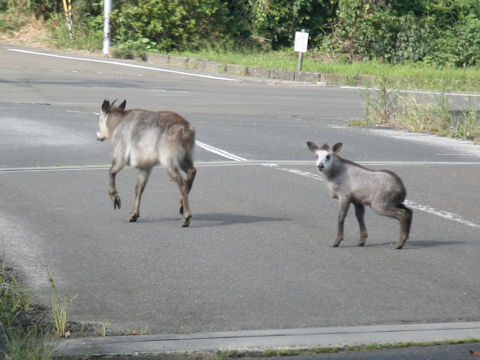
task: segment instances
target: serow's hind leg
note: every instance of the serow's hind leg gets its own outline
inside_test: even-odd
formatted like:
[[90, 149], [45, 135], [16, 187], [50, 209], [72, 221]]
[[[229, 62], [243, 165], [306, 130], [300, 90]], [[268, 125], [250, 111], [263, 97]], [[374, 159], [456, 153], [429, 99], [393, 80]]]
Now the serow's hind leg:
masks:
[[390, 217], [399, 220], [400, 224], [400, 237], [395, 247], [397, 249], [402, 249], [406, 242], [409, 237], [409, 234], [412, 221], [412, 216], [413, 212], [402, 203], [394, 205], [390, 205], [387, 207], [372, 207], [378, 214]]
[[136, 196], [134, 206], [132, 210], [129, 215], [128, 220], [130, 222], [136, 222], [136, 221], [140, 215], [139, 209], [142, 195], [150, 174], [151, 172], [151, 168], [141, 168], [140, 171], [135, 191]]
[[168, 169], [168, 172], [172, 180], [178, 184], [179, 189], [181, 193], [181, 207], [180, 211], [183, 216], [182, 219], [182, 227], [188, 227], [190, 224], [191, 213], [190, 213], [188, 197], [188, 190], [187, 181], [182, 177], [178, 168], [174, 166], [170, 166]]
[[[195, 178], [196, 172], [196, 168], [192, 165], [186, 172], [187, 174], [187, 178], [186, 182], [187, 188], [187, 194], [189, 194], [193, 184], [193, 182]], [[179, 211], [182, 216], [183, 214], [184, 208], [183, 199], [183, 195], [180, 199], [180, 209]]]
[[409, 237], [410, 230], [413, 216], [413, 214], [412, 210], [408, 208], [404, 205], [399, 203], [398, 207], [401, 214], [398, 218], [399, 218], [401, 229], [401, 233], [400, 238], [396, 245], [396, 249], [402, 249], [405, 243]]

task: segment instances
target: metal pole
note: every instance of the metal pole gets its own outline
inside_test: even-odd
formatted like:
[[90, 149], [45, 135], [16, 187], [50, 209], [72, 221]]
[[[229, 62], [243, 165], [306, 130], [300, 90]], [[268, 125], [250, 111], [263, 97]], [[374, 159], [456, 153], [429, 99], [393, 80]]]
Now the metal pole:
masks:
[[303, 56], [303, 52], [299, 52], [298, 61], [297, 71], [300, 72], [302, 71]]
[[110, 24], [109, 20], [110, 18], [110, 14], [112, 10], [112, 0], [104, 0], [104, 21], [103, 42], [103, 54], [107, 55], [109, 54], [110, 46]]
[[67, 20], [68, 24], [69, 34], [70, 41], [72, 41], [73, 35], [72, 37], [73, 29], [73, 19], [72, 8], [72, 4], [71, 0], [68, 0], [68, 5]]
[[72, 11], [72, 7], [71, 0], [68, 0], [68, 5], [66, 0], [61, 1], [63, 2], [64, 12], [66, 17], [69, 34], [70, 41], [72, 41], [72, 30], [73, 24]]

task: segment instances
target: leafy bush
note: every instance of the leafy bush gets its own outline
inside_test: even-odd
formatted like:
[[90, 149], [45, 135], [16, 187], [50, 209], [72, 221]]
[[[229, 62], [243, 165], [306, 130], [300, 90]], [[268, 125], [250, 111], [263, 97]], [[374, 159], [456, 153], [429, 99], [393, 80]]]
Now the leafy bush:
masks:
[[[310, 46], [318, 52], [326, 52], [348, 60], [377, 60], [395, 63], [423, 62], [440, 66], [480, 66], [480, 1], [474, 0], [253, 0], [115, 0], [111, 20], [112, 44], [123, 57], [136, 57], [147, 51], [194, 51], [207, 46], [239, 50], [291, 48], [295, 31], [305, 28], [310, 34]], [[19, 14], [28, 12], [58, 25], [63, 14], [62, 2], [57, 0], [0, 0], [0, 31], [10, 31], [21, 26]], [[75, 47], [99, 48], [102, 40], [103, 12], [103, 1], [73, 0]], [[54, 35], [54, 39], [62, 46], [66, 45], [65, 29], [61, 28]]]
[[147, 39], [156, 45], [158, 49], [169, 51], [173, 49], [194, 49], [199, 47], [203, 41], [212, 40], [224, 41], [226, 34], [226, 19], [225, 15], [226, 9], [219, 0], [171, 0], [167, 1], [147, 0], [125, 4], [121, 9], [117, 9], [112, 12], [111, 20], [112, 38], [114, 42], [121, 43], [132, 42], [137, 43]]
[[380, 59], [397, 63], [424, 61], [431, 64], [438, 65], [470, 66], [480, 64], [480, 2], [473, 0], [444, 1], [440, 0], [409, 0], [405, 1], [367, 0], [339, 0], [337, 16], [332, 23], [332, 32], [324, 39], [323, 48], [337, 54], [346, 54], [352, 59]]
[[315, 43], [326, 30], [326, 26], [331, 16], [333, 16], [336, 6], [336, 1], [330, 0], [266, 0], [262, 1], [254, 0], [249, 0], [252, 20], [252, 32], [256, 37], [270, 42], [273, 49], [277, 49], [283, 46], [292, 46], [295, 30], [305, 29], [310, 33], [310, 37]]
[[471, 66], [480, 65], [480, 19], [474, 14], [469, 14], [457, 22], [456, 26], [442, 30], [436, 38], [432, 40], [429, 53], [425, 57], [425, 61], [432, 64], [447, 66]]

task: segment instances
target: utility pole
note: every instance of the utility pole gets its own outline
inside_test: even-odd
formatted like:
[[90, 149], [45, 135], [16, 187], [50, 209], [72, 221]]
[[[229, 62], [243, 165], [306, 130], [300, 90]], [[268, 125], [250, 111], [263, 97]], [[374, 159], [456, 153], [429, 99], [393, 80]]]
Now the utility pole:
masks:
[[110, 32], [110, 14], [112, 10], [112, 1], [114, 0], [104, 0], [104, 20], [103, 41], [103, 54], [107, 55], [109, 54], [110, 46], [111, 35]]

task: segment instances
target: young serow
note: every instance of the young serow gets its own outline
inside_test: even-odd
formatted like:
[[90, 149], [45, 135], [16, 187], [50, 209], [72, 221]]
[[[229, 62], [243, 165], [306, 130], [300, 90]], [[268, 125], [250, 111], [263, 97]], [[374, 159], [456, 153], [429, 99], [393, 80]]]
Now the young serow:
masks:
[[142, 194], [152, 169], [156, 165], [161, 164], [166, 170], [173, 181], [177, 183], [181, 193], [180, 206], [180, 212], [183, 216], [181, 225], [185, 227], [189, 226], [191, 216], [188, 197], [196, 174], [192, 156], [195, 143], [195, 131], [188, 121], [176, 113], [168, 111], [157, 112], [138, 109], [125, 110], [126, 99], [118, 107], [104, 99], [99, 118], [99, 131], [96, 139], [100, 141], [111, 138], [111, 147], [113, 158], [110, 175], [109, 195], [113, 202], [114, 209], [121, 207], [121, 201], [115, 185], [116, 174], [126, 165], [138, 168], [140, 172], [135, 190], [136, 196], [134, 206], [127, 219], [131, 222], [135, 222], [140, 215], [139, 209]]
[[307, 144], [309, 149], [316, 154], [316, 166], [325, 176], [332, 197], [339, 200], [340, 209], [338, 217], [338, 231], [334, 246], [338, 247], [344, 236], [344, 221], [351, 202], [355, 207], [355, 212], [360, 228], [360, 237], [359, 246], [364, 246], [368, 235], [364, 220], [365, 205], [370, 206], [376, 213], [399, 220], [401, 228], [400, 237], [395, 247], [400, 250], [408, 239], [412, 220], [412, 211], [403, 204], [406, 197], [406, 190], [400, 177], [393, 172], [384, 170], [379, 171], [368, 169], [354, 162], [342, 158], [338, 154], [342, 147], [342, 143], [335, 144], [332, 149], [325, 143], [321, 148], [309, 141]]

